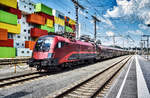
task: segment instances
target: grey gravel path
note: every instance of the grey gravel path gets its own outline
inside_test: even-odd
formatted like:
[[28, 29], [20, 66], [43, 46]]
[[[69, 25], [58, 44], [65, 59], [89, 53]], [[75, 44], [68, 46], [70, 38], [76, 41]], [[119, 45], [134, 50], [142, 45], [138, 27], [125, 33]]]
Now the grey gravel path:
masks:
[[1, 65], [2, 67], [0, 69], [0, 79], [2, 78], [11, 77], [9, 76], [14, 76], [18, 75], [23, 74], [34, 72], [37, 70], [34, 68], [32, 68], [32, 69], [28, 67], [30, 66], [25, 63], [22, 64], [17, 64], [16, 68], [16, 72], [15, 74], [15, 69], [14, 65]]
[[106, 67], [107, 67], [113, 63], [122, 59], [123, 58], [125, 58], [125, 56], [121, 57], [120, 57], [113, 59], [101, 62], [87, 66], [64, 72], [55, 74], [51, 74], [51, 75], [38, 79], [30, 81], [24, 82], [26, 83], [21, 84], [11, 87], [7, 87], [2, 89], [1, 87], [0, 92], [0, 98], [33, 98], [42, 98], [50, 94], [71, 84], [76, 81], [80, 80], [80, 79], [84, 78], [90, 74], [95, 73], [93, 72], [101, 70]]

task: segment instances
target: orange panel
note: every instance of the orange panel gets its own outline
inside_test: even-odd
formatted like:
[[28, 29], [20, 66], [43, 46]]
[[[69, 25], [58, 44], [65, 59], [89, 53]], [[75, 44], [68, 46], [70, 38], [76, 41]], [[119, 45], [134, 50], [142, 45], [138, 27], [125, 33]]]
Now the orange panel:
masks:
[[25, 48], [30, 48], [28, 49], [33, 50], [34, 46], [36, 42], [34, 41], [25, 41]]
[[6, 29], [1, 29], [0, 27], [0, 40], [8, 40], [8, 30]]
[[32, 23], [38, 24], [45, 25], [46, 20], [45, 17], [35, 14], [30, 14], [29, 16], [28, 14], [27, 21], [27, 22]]

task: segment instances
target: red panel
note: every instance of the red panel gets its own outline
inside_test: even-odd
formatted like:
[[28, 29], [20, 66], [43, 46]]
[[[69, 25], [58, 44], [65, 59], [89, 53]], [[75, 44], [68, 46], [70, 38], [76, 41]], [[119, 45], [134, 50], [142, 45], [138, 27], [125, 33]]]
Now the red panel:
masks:
[[76, 26], [74, 25], [72, 25], [72, 29], [75, 31], [76, 30]]
[[33, 54], [33, 58], [36, 59], [46, 59], [48, 56], [48, 52], [34, 52]]
[[69, 27], [72, 28], [72, 26], [73, 25], [69, 24]]
[[38, 28], [32, 28], [31, 31], [31, 37], [39, 37], [44, 35], [48, 35], [48, 34], [47, 30], [42, 30]]
[[69, 26], [69, 22], [66, 22], [65, 20], [65, 25], [68, 26]]
[[41, 12], [37, 13], [41, 16], [45, 17], [47, 20], [47, 18], [53, 20], [54, 22], [54, 16], [51, 16]]
[[0, 47], [13, 47], [13, 41], [14, 43], [13, 39], [9, 39], [7, 40], [0, 40]]
[[71, 35], [75, 37], [77, 35], [75, 33], [71, 33]]
[[21, 19], [21, 11], [17, 9], [11, 8], [9, 8], [8, 11], [9, 12], [13, 14], [17, 15], [18, 19]]

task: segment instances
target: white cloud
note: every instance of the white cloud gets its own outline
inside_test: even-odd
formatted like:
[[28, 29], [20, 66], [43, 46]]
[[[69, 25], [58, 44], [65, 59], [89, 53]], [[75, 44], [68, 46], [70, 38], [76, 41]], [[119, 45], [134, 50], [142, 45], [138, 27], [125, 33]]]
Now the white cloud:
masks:
[[[109, 37], [109, 40], [102, 40], [102, 45], [111, 46], [109, 45], [114, 45], [114, 44], [118, 46], [123, 47], [123, 41], [122, 37], [115, 37], [115, 39], [113, 42], [113, 37]], [[115, 41], [115, 44], [114, 42]], [[126, 41], [125, 42], [126, 44]]]
[[150, 28], [148, 26], [143, 24], [139, 24], [138, 27], [141, 29], [146, 30]]
[[127, 32], [135, 35], [142, 35], [144, 33], [140, 30], [138, 30], [132, 31], [134, 30], [130, 30]]
[[99, 30], [101, 28], [98, 26], [96, 26], [96, 29]]
[[[138, 43], [135, 44], [135, 43], [125, 38], [124, 37], [124, 41], [122, 37], [115, 37], [115, 45], [122, 47], [123, 47], [123, 46], [127, 48], [128, 47], [133, 47], [138, 46]], [[102, 45], [111, 46], [109, 45], [114, 45], [113, 40], [113, 38], [111, 37], [109, 37], [109, 40], [102, 40]], [[136, 42], [137, 42], [137, 41], [136, 40]]]
[[90, 22], [92, 25], [94, 22], [93, 18]]
[[102, 45], [108, 46], [113, 45], [112, 40], [108, 41], [102, 41]]
[[115, 27], [112, 23], [108, 18], [104, 18], [99, 16], [98, 19], [103, 23], [107, 24], [107, 27], [111, 27], [113, 30]]
[[109, 31], [105, 33], [109, 36], [114, 36], [114, 32], [110, 31]]
[[121, 17], [120, 14], [121, 16], [120, 12], [119, 7], [116, 7], [116, 5], [112, 11], [108, 10], [107, 9], [107, 14], [103, 16], [108, 17]]
[[79, 11], [81, 15], [86, 16], [86, 13], [81, 10], [79, 10]]
[[[112, 9], [114, 10], [107, 10], [107, 13], [103, 16], [107, 17], [111, 17], [115, 18], [122, 17], [128, 17], [133, 18], [138, 17], [136, 18], [140, 20], [144, 22], [142, 23], [149, 24], [150, 22], [150, 0], [129, 0], [131, 1], [127, 0], [116, 0], [118, 6], [116, 6]], [[136, 17], [131, 17], [134, 16]]]

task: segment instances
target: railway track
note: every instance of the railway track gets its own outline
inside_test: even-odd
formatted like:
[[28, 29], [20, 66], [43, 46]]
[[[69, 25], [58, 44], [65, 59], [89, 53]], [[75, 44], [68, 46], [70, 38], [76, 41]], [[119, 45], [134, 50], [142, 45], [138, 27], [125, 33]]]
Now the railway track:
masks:
[[70, 88], [64, 89], [54, 93], [47, 97], [50, 98], [92, 98], [96, 97], [99, 98], [103, 97], [105, 93], [104, 92], [104, 87], [106, 91], [109, 87], [105, 87], [107, 86], [111, 86], [110, 85], [112, 82], [114, 78], [118, 73], [124, 66], [129, 60], [131, 57], [132, 56], [125, 58], [119, 61], [114, 64], [113, 64], [109, 67], [100, 72], [97, 73], [89, 77], [88, 78], [81, 81], [76, 84], [71, 86]]
[[20, 58], [16, 59], [0, 59], [0, 65], [6, 65], [15, 64], [24, 63], [28, 63], [26, 62], [30, 59], [28, 58], [23, 58], [19, 59]]
[[7, 86], [12, 86], [10, 85], [16, 84], [27, 81], [37, 78], [42, 77], [48, 75], [48, 74], [38, 72], [34, 72], [32, 73], [24, 74], [22, 75], [14, 76], [6, 78], [0, 79], [0, 88]]

